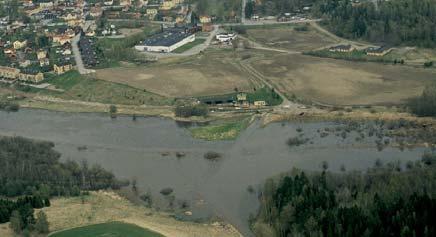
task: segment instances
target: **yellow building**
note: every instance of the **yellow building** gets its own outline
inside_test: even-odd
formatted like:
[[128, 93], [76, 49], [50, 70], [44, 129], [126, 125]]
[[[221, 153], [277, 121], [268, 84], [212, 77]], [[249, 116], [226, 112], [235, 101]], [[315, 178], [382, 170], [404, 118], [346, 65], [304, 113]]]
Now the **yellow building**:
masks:
[[148, 18], [148, 19], [153, 20], [158, 13], [158, 9], [154, 8], [147, 8], [146, 10], [146, 14]]
[[211, 18], [211, 17], [204, 15], [199, 17], [200, 23], [204, 23], [202, 24], [206, 23], [210, 23], [212, 21]]
[[71, 70], [72, 70], [73, 66], [70, 64], [63, 64], [65, 65], [59, 64], [60, 65], [55, 64], [53, 70], [54, 68], [54, 72], [59, 75], [67, 72]]
[[53, 42], [55, 43], [59, 43], [60, 45], [64, 45], [66, 43], [71, 43], [71, 38], [65, 35], [56, 35], [52, 37]]
[[19, 76], [20, 72], [20, 70], [15, 68], [0, 66], [0, 77], [8, 79], [15, 79]]
[[254, 105], [259, 107], [264, 106], [266, 106], [266, 101], [254, 101]]
[[44, 80], [44, 76], [43, 73], [39, 72], [35, 73], [20, 73], [18, 79], [22, 81], [37, 83], [42, 81]]
[[41, 50], [37, 52], [37, 58], [38, 60], [45, 59], [47, 56], [47, 52], [45, 50]]
[[27, 44], [27, 40], [21, 41], [18, 40], [14, 42], [13, 41], [13, 45], [14, 49], [20, 49], [26, 46]]
[[176, 6], [176, 4], [174, 0], [164, 0], [161, 5], [160, 8], [162, 10], [170, 10]]

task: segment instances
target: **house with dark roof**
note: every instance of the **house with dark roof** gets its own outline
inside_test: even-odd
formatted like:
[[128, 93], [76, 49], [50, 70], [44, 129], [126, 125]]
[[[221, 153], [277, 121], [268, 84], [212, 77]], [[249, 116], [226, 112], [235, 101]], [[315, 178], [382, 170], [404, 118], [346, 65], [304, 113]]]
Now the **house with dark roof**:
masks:
[[370, 47], [365, 50], [367, 55], [370, 56], [376, 56], [380, 57], [385, 55], [391, 51], [392, 49], [392, 48], [385, 46], [382, 46], [378, 47]]

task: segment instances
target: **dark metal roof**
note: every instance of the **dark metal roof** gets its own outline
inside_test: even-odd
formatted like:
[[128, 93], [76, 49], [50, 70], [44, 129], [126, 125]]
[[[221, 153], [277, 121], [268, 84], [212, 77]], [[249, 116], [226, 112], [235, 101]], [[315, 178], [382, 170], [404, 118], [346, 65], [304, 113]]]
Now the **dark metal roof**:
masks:
[[160, 33], [154, 35], [144, 40], [143, 44], [147, 46], [170, 46], [186, 38], [191, 35], [193, 34], [191, 33], [190, 33], [188, 29], [184, 28], [170, 28], [172, 29], [167, 29]]

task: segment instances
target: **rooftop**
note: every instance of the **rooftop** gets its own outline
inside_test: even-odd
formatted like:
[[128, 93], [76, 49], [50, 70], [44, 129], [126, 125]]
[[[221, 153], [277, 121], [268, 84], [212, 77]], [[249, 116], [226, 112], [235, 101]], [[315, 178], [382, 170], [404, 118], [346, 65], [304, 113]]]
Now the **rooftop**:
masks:
[[144, 40], [143, 44], [149, 46], [170, 46], [178, 42], [191, 35], [193, 34], [189, 32], [187, 28], [172, 28], [170, 29], [166, 29], [162, 32], [154, 35]]

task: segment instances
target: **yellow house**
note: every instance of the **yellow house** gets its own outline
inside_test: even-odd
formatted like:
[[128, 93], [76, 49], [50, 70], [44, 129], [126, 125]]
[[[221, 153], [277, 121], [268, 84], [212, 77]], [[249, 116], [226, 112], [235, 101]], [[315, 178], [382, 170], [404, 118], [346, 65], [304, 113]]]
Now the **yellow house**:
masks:
[[39, 50], [37, 53], [37, 58], [38, 60], [45, 59], [47, 56], [47, 52], [43, 50]]
[[160, 8], [160, 9], [165, 10], [170, 10], [176, 6], [175, 2], [172, 0], [164, 0], [161, 5]]
[[52, 39], [54, 43], [59, 43], [60, 45], [64, 45], [66, 43], [71, 43], [71, 38], [65, 35], [54, 35]]
[[200, 23], [210, 23], [211, 21], [211, 17], [204, 15], [199, 17]]
[[131, 6], [132, 5], [132, 1], [130, 0], [120, 0], [120, 6]]
[[73, 66], [70, 64], [63, 64], [65, 65], [59, 64], [60, 65], [55, 64], [53, 70], [54, 68], [54, 72], [59, 75], [69, 71], [72, 70]]
[[70, 20], [67, 22], [68, 26], [72, 27], [75, 26], [79, 26], [83, 24], [83, 20], [80, 18], [76, 18], [78, 19], [74, 19]]
[[154, 8], [147, 8], [146, 10], [146, 14], [149, 19], [152, 20], [153, 20], [158, 13], [158, 9]]
[[8, 79], [15, 79], [19, 76], [20, 70], [15, 68], [0, 66], [0, 77]]
[[185, 20], [186, 19], [182, 16], [177, 16], [176, 19], [176, 23], [183, 23]]
[[32, 83], [37, 83], [45, 79], [43, 73], [39, 72], [36, 73], [20, 73], [18, 79], [23, 81], [34, 82]]
[[246, 101], [247, 99], [247, 94], [245, 93], [238, 93], [237, 96], [237, 101], [241, 101], [239, 102], [243, 101]]
[[26, 46], [27, 44], [27, 40], [21, 41], [18, 40], [14, 42], [13, 41], [13, 45], [14, 49], [20, 49]]
[[266, 106], [266, 101], [254, 101], [254, 105], [257, 106], [261, 107], [262, 106]]

